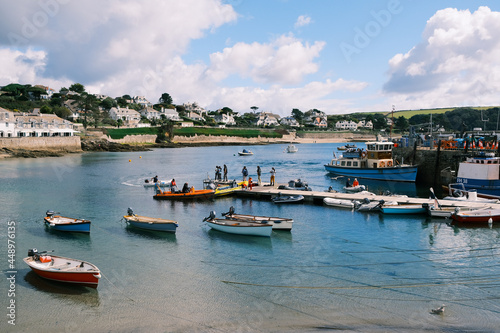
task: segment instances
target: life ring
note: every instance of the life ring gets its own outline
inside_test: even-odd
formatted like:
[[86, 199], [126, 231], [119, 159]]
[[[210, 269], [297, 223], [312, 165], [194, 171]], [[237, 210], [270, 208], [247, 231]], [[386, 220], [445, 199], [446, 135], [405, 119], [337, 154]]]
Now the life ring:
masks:
[[393, 166], [393, 162], [392, 161], [388, 161], [387, 163], [387, 167], [392, 167]]
[[378, 165], [382, 168], [385, 167], [385, 162], [381, 161], [383, 162], [380, 162], [380, 165]]
[[363, 158], [365, 158], [367, 155], [366, 151], [362, 151], [361, 156]]

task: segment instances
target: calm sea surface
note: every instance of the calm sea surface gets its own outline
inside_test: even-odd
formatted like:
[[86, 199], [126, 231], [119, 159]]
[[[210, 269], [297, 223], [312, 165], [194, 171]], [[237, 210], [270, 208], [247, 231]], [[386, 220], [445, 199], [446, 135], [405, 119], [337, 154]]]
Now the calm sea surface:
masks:
[[[186, 182], [200, 189], [207, 175], [213, 178], [216, 165], [228, 165], [230, 179], [241, 179], [241, 169], [245, 165], [255, 180], [257, 164], [262, 167], [264, 181], [268, 182], [271, 166], [277, 169], [277, 184], [301, 177], [313, 190], [324, 191], [330, 186], [340, 191], [346, 179], [334, 179], [323, 170], [338, 144], [301, 144], [297, 154], [283, 153], [286, 145], [246, 146], [255, 153], [249, 157], [238, 157], [239, 146], [171, 149], [160, 149], [148, 152], [75, 154], [57, 158], [19, 159], [0, 160], [0, 220], [1, 266], [6, 278], [2, 279], [0, 299], [2, 316], [0, 332], [91, 332], [114, 331], [139, 332], [274, 332], [339, 330], [358, 332], [454, 332], [467, 331], [500, 332], [500, 228], [453, 228], [441, 220], [432, 220], [422, 216], [389, 217], [309, 204], [279, 206], [267, 201], [227, 197], [213, 201], [181, 202], [155, 201], [152, 190], [142, 187], [144, 179], [157, 175], [162, 179], [175, 178], [179, 186]], [[90, 261], [99, 267], [103, 275], [98, 288], [70, 287], [41, 279], [22, 262], [29, 248], [52, 250], [58, 255]], [[211, 230], [201, 222], [213, 209], [219, 215], [231, 206], [239, 213], [288, 217], [295, 219], [292, 232], [273, 232], [271, 238], [236, 236]], [[120, 219], [131, 206], [137, 214], [177, 220], [179, 225], [176, 235], [139, 231], [129, 227]], [[66, 216], [87, 218], [93, 222], [90, 235], [56, 233], [46, 230], [42, 222], [47, 210], [54, 210]], [[428, 189], [406, 184], [369, 183], [360, 181], [375, 192], [389, 190], [394, 193], [427, 196]], [[15, 225], [15, 297], [9, 293], [8, 272], [8, 222]], [[15, 326], [8, 324], [9, 303], [15, 302]], [[431, 315], [430, 310], [446, 304], [444, 315]]]

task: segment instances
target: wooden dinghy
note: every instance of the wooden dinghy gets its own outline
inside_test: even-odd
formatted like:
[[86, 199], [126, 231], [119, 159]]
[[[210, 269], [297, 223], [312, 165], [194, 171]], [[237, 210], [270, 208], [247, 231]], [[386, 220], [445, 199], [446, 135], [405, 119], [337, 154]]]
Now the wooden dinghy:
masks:
[[270, 237], [272, 232], [272, 225], [258, 222], [248, 221], [241, 221], [226, 219], [217, 219], [213, 210], [208, 217], [203, 220], [210, 228], [223, 232], [233, 234], [253, 236], [257, 236]]
[[54, 230], [69, 232], [75, 232], [90, 233], [90, 229], [91, 221], [85, 219], [81, 219], [66, 217], [58, 215], [53, 211], [47, 211], [44, 220], [45, 225]]
[[288, 218], [274, 217], [262, 216], [258, 216], [243, 214], [236, 214], [233, 206], [231, 206], [229, 212], [221, 214], [228, 220], [237, 221], [248, 221], [272, 225], [272, 230], [280, 230], [291, 231], [293, 224], [293, 219]]
[[134, 214], [133, 210], [130, 208], [128, 208], [127, 215], [123, 216], [124, 218], [131, 226], [142, 229], [156, 231], [162, 231], [166, 232], [175, 233], [178, 226], [178, 224], [176, 221], [160, 218], [142, 216]]
[[101, 277], [100, 270], [94, 265], [88, 262], [76, 259], [67, 258], [53, 255], [48, 255], [47, 251], [39, 252], [35, 249], [30, 249], [28, 252], [28, 256], [22, 260], [38, 275], [43, 278], [59, 282], [69, 283], [97, 288], [99, 280]]

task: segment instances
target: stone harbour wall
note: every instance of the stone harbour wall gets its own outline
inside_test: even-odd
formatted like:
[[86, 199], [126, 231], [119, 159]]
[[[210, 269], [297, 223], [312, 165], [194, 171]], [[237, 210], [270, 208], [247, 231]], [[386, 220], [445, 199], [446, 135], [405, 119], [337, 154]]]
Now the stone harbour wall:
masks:
[[0, 138], [0, 149], [4, 148], [9, 149], [41, 150], [57, 150], [74, 152], [81, 151], [81, 140], [79, 136], [72, 136], [70, 137], [26, 137], [4, 138]]

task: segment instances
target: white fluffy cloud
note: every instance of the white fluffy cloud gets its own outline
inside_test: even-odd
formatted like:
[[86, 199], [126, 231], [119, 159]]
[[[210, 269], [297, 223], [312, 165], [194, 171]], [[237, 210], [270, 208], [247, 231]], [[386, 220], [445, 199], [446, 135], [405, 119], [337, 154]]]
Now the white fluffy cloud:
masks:
[[491, 11], [488, 7], [480, 7], [474, 12], [449, 8], [441, 10], [428, 20], [421, 42], [405, 54], [397, 54], [389, 62], [389, 79], [384, 87], [385, 92], [391, 95], [394, 104], [401, 108], [417, 108], [474, 105], [498, 105], [500, 92], [500, 30], [500, 13]]
[[294, 25], [296, 29], [301, 27], [304, 26], [309, 25], [312, 21], [310, 17], [306, 15], [300, 15]]
[[[113, 97], [125, 94], [145, 96], [153, 102], [165, 91], [174, 98], [174, 103], [196, 102], [210, 110], [228, 106], [237, 111], [248, 112], [250, 104], [257, 105], [263, 110], [289, 115], [292, 108], [310, 109], [317, 108], [330, 112], [343, 108], [349, 102], [331, 99], [332, 94], [338, 91], [358, 91], [366, 88], [366, 83], [339, 79], [304, 83], [307, 76], [318, 72], [320, 66], [316, 63], [325, 45], [323, 41], [306, 42], [298, 39], [290, 33], [275, 37], [267, 43], [248, 43], [240, 42], [209, 55], [210, 63], [198, 62], [187, 64], [183, 57], [189, 52], [190, 43], [211, 33], [222, 25], [236, 22], [238, 16], [233, 7], [218, 0], [145, 0], [78, 1], [60, 0], [42, 0], [35, 2], [20, 0], [5, 3], [0, 14], [0, 30], [7, 33], [0, 35], [0, 62], [3, 68], [0, 74], [0, 86], [13, 82], [48, 85], [56, 89], [77, 82], [84, 84], [89, 92], [106, 94]], [[225, 86], [224, 80], [233, 77], [255, 84], [262, 84], [263, 88], [252, 86]], [[301, 26], [311, 23], [310, 17], [300, 16], [296, 23]]]
[[316, 42], [312, 45], [305, 44], [295, 38], [291, 35], [284, 35], [267, 44], [255, 43], [250, 44], [244, 43], [238, 43], [231, 47], [225, 48], [222, 52], [218, 52], [210, 55], [211, 65], [207, 73], [216, 80], [221, 80], [233, 74], [237, 74], [243, 77], [247, 77], [257, 82], [265, 83], [296, 84], [302, 81], [303, 77], [308, 74], [315, 73], [318, 69], [318, 65], [312, 61], [318, 57], [325, 44], [324, 42]]

